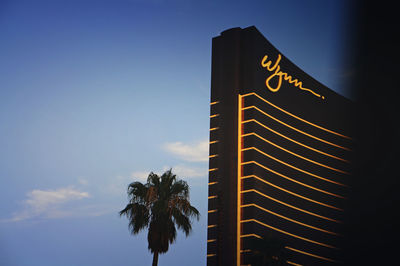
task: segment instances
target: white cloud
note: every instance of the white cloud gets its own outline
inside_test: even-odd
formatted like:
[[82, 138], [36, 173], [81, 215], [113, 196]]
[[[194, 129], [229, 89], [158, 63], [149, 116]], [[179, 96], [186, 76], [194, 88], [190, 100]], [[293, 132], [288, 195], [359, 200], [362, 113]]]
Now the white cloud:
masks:
[[132, 182], [137, 181], [143, 182], [147, 182], [147, 180], [148, 176], [151, 171], [136, 171], [131, 173], [131, 178], [133, 179]]
[[3, 220], [1, 221], [15, 222], [35, 218], [46, 218], [51, 219], [65, 217], [69, 216], [73, 216], [77, 212], [72, 208], [65, 208], [65, 204], [68, 202], [79, 200], [90, 197], [89, 193], [80, 191], [70, 187], [53, 190], [32, 190], [26, 194], [27, 199], [23, 203], [23, 209], [19, 211], [14, 213], [10, 219]]
[[183, 160], [193, 162], [204, 162], [208, 161], [208, 156], [209, 142], [206, 140], [193, 144], [185, 144], [181, 142], [177, 142], [167, 143], [163, 145], [164, 149], [170, 153], [171, 153]]
[[[207, 175], [207, 170], [206, 168], [190, 167], [192, 166], [182, 165], [177, 165], [173, 167], [172, 168], [172, 172], [177, 175], [180, 179], [199, 177], [206, 177]], [[170, 169], [172, 167], [164, 167], [163, 170], [163, 172]]]

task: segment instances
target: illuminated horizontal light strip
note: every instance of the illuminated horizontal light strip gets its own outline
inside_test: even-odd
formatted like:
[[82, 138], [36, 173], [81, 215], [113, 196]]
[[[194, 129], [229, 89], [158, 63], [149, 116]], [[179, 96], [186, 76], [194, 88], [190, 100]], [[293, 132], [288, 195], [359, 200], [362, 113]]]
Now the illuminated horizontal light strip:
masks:
[[248, 204], [240, 206], [243, 208], [248, 207], [255, 207], [261, 210], [269, 213], [276, 216], [289, 221], [306, 227], [323, 232], [329, 234], [338, 236], [342, 236], [341, 235], [333, 232], [316, 227], [303, 223], [293, 219], [287, 217], [274, 212], [259, 206], [257, 204], [251, 203], [253, 204]]
[[243, 137], [254, 135], [266, 142], [274, 146], [275, 147], [280, 149], [297, 157], [307, 161], [325, 168], [333, 170], [337, 172], [344, 173], [342, 174], [350, 175], [350, 173], [334, 168], [312, 160], [308, 158], [302, 156], [298, 154], [284, 148], [264, 138], [260, 136], [256, 133], [252, 132], [253, 133], [248, 133], [243, 135]]
[[286, 263], [291, 265], [298, 266], [304, 266], [301, 264], [295, 263], [290, 261], [286, 261]]
[[262, 237], [256, 234], [245, 234], [247, 235], [243, 235], [239, 236], [242, 238], [249, 237], [255, 237], [261, 239], [262, 239]]
[[216, 254], [207, 254], [207, 257], [212, 257], [216, 256]]
[[[287, 264], [298, 266], [303, 266], [303, 265], [295, 263], [290, 261], [286, 261]], [[239, 251], [242, 253], [246, 253], [254, 251], [250, 249], [245, 249], [247, 250], [243, 250]], [[253, 266], [250, 264], [246, 265], [240, 265], [243, 266]], [[273, 257], [271, 258], [275, 258], [277, 257]]]
[[[250, 189], [248, 190], [242, 191], [242, 195], [244, 193], [254, 192], [273, 201], [274, 201], [288, 207], [307, 214], [323, 219], [338, 223], [342, 223], [342, 222], [337, 220], [320, 215], [303, 209], [297, 207], [279, 200], [265, 194], [254, 189]], [[242, 177], [242, 179], [249, 178], [255, 178], [264, 182], [262, 179], [254, 175], [250, 175], [252, 176], [248, 176]], [[271, 183], [266, 182], [269, 184]]]
[[219, 103], [219, 101], [213, 101], [215, 102], [211, 102], [210, 105], [213, 105]]
[[[265, 156], [270, 158], [278, 162], [296, 170], [314, 177], [325, 181], [328, 182], [342, 186], [347, 187], [348, 187], [347, 185], [337, 182], [322, 177], [304, 170], [296, 167], [292, 165], [282, 161], [266, 153], [265, 153], [258, 149], [254, 147], [249, 147], [242, 150], [243, 151], [250, 150], [254, 150], [260, 153]], [[341, 196], [340, 196], [338, 197], [345, 198]]]
[[215, 210], [208, 210], [208, 213], [212, 213], [217, 212], [217, 209], [213, 209]]
[[208, 228], [213, 228], [218, 226], [215, 224], [213, 225], [208, 225], [207, 229]]
[[218, 156], [218, 154], [213, 154], [215, 155], [210, 155], [209, 158], [219, 157]]
[[338, 261], [324, 257], [317, 255], [307, 252], [303, 251], [287, 246], [285, 248], [289, 250], [303, 254], [314, 257], [320, 259], [336, 263], [339, 263], [339, 261]]
[[347, 151], [351, 151], [351, 149], [338, 145], [315, 136], [305, 132], [287, 124], [280, 120], [268, 114], [257, 107], [255, 106], [247, 106], [249, 107], [245, 107], [241, 110], [245, 110], [253, 108], [260, 112], [261, 113], [289, 128], [300, 133], [309, 137], [317, 140], [335, 147], [340, 148]]
[[[293, 247], [285, 246], [285, 248], [293, 251], [296, 252], [307, 255], [317, 258], [333, 262], [337, 262], [337, 261], [327, 258], [317, 255], [307, 252], [292, 248]], [[241, 236], [242, 238], [249, 237], [255, 237], [260, 239], [264, 239], [262, 237], [256, 234], [246, 234]], [[301, 265], [299, 264], [291, 264], [294, 265]], [[289, 261], [286, 261], [286, 262], [290, 264]]]
[[215, 115], [210, 115], [210, 118], [214, 118], [219, 116], [219, 114], [213, 114]]
[[219, 197], [215, 195], [216, 196], [208, 196], [208, 199], [214, 199]]
[[215, 128], [210, 128], [210, 131], [213, 131], [219, 129], [219, 127], [213, 127]]
[[[255, 161], [250, 161], [242, 163], [242, 165], [245, 165], [253, 163], [259, 166], [264, 169], [269, 171], [277, 175], [295, 183], [299, 184], [314, 190], [330, 195], [341, 198], [343, 198], [343, 197], [314, 187], [300, 182], [284, 175], [269, 168]], [[338, 210], [342, 211], [344, 210], [327, 204], [316, 201], [306, 197], [300, 195], [285, 189], [281, 188], [281, 189], [286, 191], [286, 192], [297, 196], [302, 198], [319, 204], [324, 206]]]
[[219, 183], [216, 181], [214, 182], [209, 182], [208, 185], [213, 185]]
[[342, 137], [346, 139], [352, 140], [352, 138], [341, 134], [337, 132], [327, 129], [323, 127], [310, 122], [295, 115], [273, 104], [268, 101], [260, 96], [256, 93], [252, 92], [254, 93], [249, 93], [242, 96], [243, 97], [254, 95], [263, 101], [277, 109], [283, 112], [288, 115], [293, 117], [303, 122], [313, 126], [320, 129], [338, 136]]
[[218, 240], [216, 239], [211, 239], [206, 241], [208, 242], [206, 243], [216, 242]]
[[219, 169], [217, 168], [211, 168], [213, 169], [209, 169], [209, 172], [215, 171]]
[[210, 141], [209, 144], [212, 144], [220, 142], [218, 141], [220, 140], [216, 140], [214, 141]]
[[248, 219], [246, 220], [242, 220], [241, 223], [252, 222], [254, 222], [261, 225], [265, 227], [267, 227], [275, 231], [291, 236], [305, 241], [308, 242], [326, 247], [334, 249], [338, 249], [337, 247], [316, 241], [303, 237], [293, 234], [278, 228], [272, 226], [259, 221], [255, 219]]
[[292, 142], [311, 150], [329, 157], [342, 161], [348, 163], [350, 163], [350, 161], [346, 160], [341, 158], [319, 150], [306, 145], [302, 143], [292, 139], [270, 128], [260, 122], [255, 119], [250, 119], [242, 122], [243, 124], [245, 123], [254, 122], [265, 128], [270, 131], [278, 135], [279, 136], [284, 138]]

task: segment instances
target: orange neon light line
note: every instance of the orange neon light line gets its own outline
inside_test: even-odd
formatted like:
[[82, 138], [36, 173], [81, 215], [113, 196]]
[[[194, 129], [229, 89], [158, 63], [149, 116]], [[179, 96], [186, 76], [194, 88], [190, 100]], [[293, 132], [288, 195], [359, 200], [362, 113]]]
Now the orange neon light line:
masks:
[[279, 136], [284, 138], [294, 143], [311, 150], [329, 157], [342, 161], [348, 163], [350, 163], [350, 161], [344, 159], [330, 154], [317, 149], [313, 148], [295, 140], [288, 137], [268, 127], [255, 119], [250, 119], [242, 122], [243, 124], [246, 123], [254, 122], [258, 124], [268, 130], [274, 133]]
[[280, 149], [297, 157], [307, 161], [325, 168], [329, 169], [345, 174], [350, 175], [349, 173], [332, 167], [324, 165], [324, 164], [314, 161], [308, 158], [302, 156], [298, 154], [284, 148], [266, 139], [258, 135], [257, 133], [252, 132], [250, 133], [244, 134], [243, 137], [249, 136], [250, 135], [254, 135], [266, 142], [274, 146], [275, 147]]
[[[278, 186], [260, 178], [256, 178], [259, 180], [262, 180], [262, 182], [266, 183], [269, 185], [274, 187], [287, 193], [303, 199], [320, 205], [334, 209], [341, 211], [343, 211], [343, 209], [337, 208], [337, 207], [326, 204], [312, 199], [306, 197], [298, 194], [291, 191]], [[246, 163], [248, 163], [247, 161]], [[252, 163], [251, 161], [250, 163]]]
[[212, 228], [217, 227], [216, 223], [215, 225], [208, 225], [208, 228]]
[[285, 262], [291, 265], [298, 266], [304, 266], [304, 265], [296, 263], [290, 261], [287, 261]]
[[[292, 250], [292, 251], [301, 253], [307, 255], [311, 256], [325, 260], [331, 261], [333, 262], [337, 262], [337, 261], [327, 258], [320, 256], [307, 252], [292, 248], [293, 247], [285, 246], [286, 249]], [[262, 239], [262, 237], [256, 234], [246, 234], [241, 236], [242, 238], [249, 237], [255, 237], [261, 239]], [[292, 264], [295, 265], [299, 265], [297, 264]]]
[[294, 127], [289, 125], [282, 121], [272, 116], [255, 106], [247, 106], [249, 107], [244, 107], [243, 110], [245, 110], [253, 108], [255, 109], [264, 115], [267, 116], [272, 119], [291, 129], [309, 137], [332, 146], [340, 148], [347, 151], [351, 151], [351, 149], [341, 146], [325, 140], [312, 135]]
[[210, 128], [210, 131], [218, 130], [220, 128], [218, 127], [213, 127], [215, 128]]
[[245, 235], [241, 235], [241, 238], [250, 237], [255, 237], [261, 239], [262, 239], [262, 237], [256, 234], [247, 234]]
[[316, 227], [303, 223], [293, 219], [287, 217], [274, 212], [259, 206], [257, 204], [251, 203], [253, 204], [248, 204], [240, 206], [243, 208], [248, 207], [255, 207], [261, 210], [269, 213], [276, 216], [289, 221], [306, 227], [323, 232], [329, 234], [333, 235], [340, 236], [340, 234], [326, 230]]
[[[348, 187], [347, 185], [337, 182], [331, 180], [320, 176], [309, 172], [294, 166], [288, 163], [282, 161], [274, 157], [273, 156], [263, 152], [260, 150], [254, 147], [249, 147], [244, 149], [243, 150], [243, 151], [250, 150], [254, 150], [260, 153], [265, 156], [270, 158], [278, 162], [296, 170], [314, 177], [331, 183], [346, 187]], [[344, 198], [346, 197], [339, 196], [339, 197]]]
[[[309, 185], [303, 183], [289, 177], [285, 175], [275, 171], [255, 161], [250, 161], [242, 163], [242, 165], [245, 165], [253, 163], [263, 168], [264, 169], [269, 171], [281, 177], [293, 182], [304, 186], [317, 191], [330, 195], [341, 198], [345, 198], [341, 196], [324, 190], [319, 189]], [[332, 208], [343, 211], [342, 209], [329, 205], [323, 203], [319, 203], [319, 204]], [[305, 198], [307, 199], [312, 201], [311, 199]], [[297, 194], [295, 195], [299, 195], [299, 196], [301, 195]]]
[[216, 254], [207, 254], [207, 257], [211, 257], [216, 256]]
[[209, 172], [218, 170], [218, 168], [211, 168], [213, 169], [209, 169]]
[[240, 239], [241, 231], [241, 206], [240, 208], [241, 202], [241, 193], [242, 161], [242, 103], [243, 99], [241, 95], [239, 93], [238, 98], [238, 133], [237, 154], [237, 158], [238, 156], [237, 163], [237, 225], [236, 223], [237, 229], [237, 236], [236, 240], [237, 250], [236, 258], [237, 266], [241, 266], [241, 258], [240, 254], [241, 246], [241, 237]]
[[219, 143], [218, 142], [220, 141], [218, 140], [213, 140], [215, 141], [210, 141], [209, 144]]
[[[342, 223], [343, 222], [333, 219], [314, 213], [297, 207], [279, 200], [265, 194], [254, 189], [249, 189], [241, 192], [244, 193], [254, 192], [273, 201], [274, 201], [288, 207], [307, 214], [323, 219], [338, 223]], [[246, 176], [241, 178], [243, 179], [248, 178], [252, 178], [252, 177], [264, 182], [262, 179], [254, 175], [250, 175], [252, 176]], [[269, 182], [266, 183], [270, 184]]]
[[215, 115], [210, 115], [210, 118], [214, 118], [219, 116], [219, 114], [213, 114]]
[[338, 249], [338, 248], [328, 244], [323, 243], [316, 241], [303, 237], [293, 234], [278, 228], [272, 226], [259, 221], [255, 219], [248, 219], [246, 220], [242, 220], [241, 223], [252, 222], [254, 222], [278, 232], [294, 237], [311, 243], [323, 246], [334, 249]]
[[206, 241], [209, 243], [212, 242], [216, 242], [218, 240], [216, 239], [211, 239]]
[[317, 258], [328, 261], [337, 263], [340, 262], [329, 258], [328, 258], [317, 255], [307, 252], [303, 251], [287, 246], [285, 248], [289, 250], [303, 254]]
[[273, 104], [262, 97], [256, 93], [252, 92], [244, 95], [241, 97], [251, 96], [249, 95], [254, 95], [271, 106], [283, 112], [288, 115], [301, 121], [308, 124], [325, 131], [333, 134], [347, 139], [352, 140], [352, 138], [339, 133], [325, 128], [301, 118]]
[[208, 185], [213, 185], [219, 183], [216, 181], [214, 182], [209, 182]]
[[214, 196], [208, 196], [208, 199], [212, 199], [217, 198], [219, 197], [216, 195]]
[[211, 102], [210, 105], [213, 105], [219, 103], [219, 101], [213, 101], [215, 102]]
[[210, 155], [209, 158], [219, 157], [218, 156], [218, 154], [213, 154], [215, 155]]
[[212, 213], [217, 212], [217, 209], [213, 209], [215, 210], [208, 210], [208, 213]]

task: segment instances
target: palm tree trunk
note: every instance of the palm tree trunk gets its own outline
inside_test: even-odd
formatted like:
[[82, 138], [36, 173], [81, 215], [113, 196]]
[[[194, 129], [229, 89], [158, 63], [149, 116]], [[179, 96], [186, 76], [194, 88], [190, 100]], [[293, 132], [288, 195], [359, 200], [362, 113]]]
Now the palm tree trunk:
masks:
[[158, 252], [154, 252], [153, 257], [153, 259], [152, 266], [157, 266], [158, 262]]

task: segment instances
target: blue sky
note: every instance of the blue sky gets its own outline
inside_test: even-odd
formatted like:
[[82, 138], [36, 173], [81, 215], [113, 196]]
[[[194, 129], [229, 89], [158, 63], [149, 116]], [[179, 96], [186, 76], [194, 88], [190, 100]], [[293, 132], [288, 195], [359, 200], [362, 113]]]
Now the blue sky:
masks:
[[168, 253], [160, 256], [158, 265], [205, 265], [206, 257], [208, 138], [211, 59], [211, 39], [230, 27], [255, 26], [289, 59], [325, 85], [346, 96], [350, 95], [344, 84], [351, 70], [343, 56], [347, 46], [345, 34], [350, 24], [348, 20], [348, 7], [344, 0], [310, 1], [202, 1], [189, 0], [61, 1], [33, 1], [0, 1], [0, 210], [0, 264], [12, 266], [69, 266], [150, 265], [152, 257], [147, 249], [146, 234], [130, 237], [126, 218], [120, 218], [117, 213], [127, 204], [126, 187], [132, 181], [144, 179], [151, 170], [160, 173], [170, 167], [191, 186], [191, 201], [202, 213], [200, 221], [194, 223], [192, 236], [186, 238], [180, 234]]

